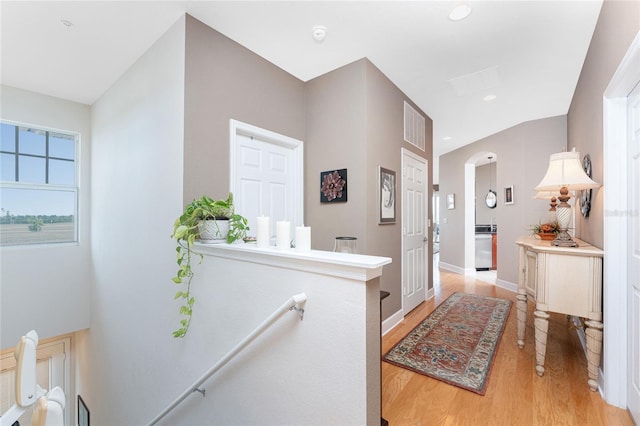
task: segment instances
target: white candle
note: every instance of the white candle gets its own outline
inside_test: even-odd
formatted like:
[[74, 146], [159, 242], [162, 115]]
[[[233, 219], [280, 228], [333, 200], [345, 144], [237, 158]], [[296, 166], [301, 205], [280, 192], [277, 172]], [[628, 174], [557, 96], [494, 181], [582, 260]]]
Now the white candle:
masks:
[[257, 226], [256, 245], [259, 247], [270, 247], [270, 218], [268, 217], [261, 216], [257, 218]]
[[295, 246], [297, 251], [302, 252], [306, 252], [310, 251], [311, 233], [311, 228], [303, 226], [296, 227], [296, 232], [295, 234], [296, 238], [296, 242]]
[[290, 221], [278, 221], [276, 224], [276, 247], [281, 249], [290, 248], [290, 239], [291, 241], [290, 235], [291, 231], [290, 230]]

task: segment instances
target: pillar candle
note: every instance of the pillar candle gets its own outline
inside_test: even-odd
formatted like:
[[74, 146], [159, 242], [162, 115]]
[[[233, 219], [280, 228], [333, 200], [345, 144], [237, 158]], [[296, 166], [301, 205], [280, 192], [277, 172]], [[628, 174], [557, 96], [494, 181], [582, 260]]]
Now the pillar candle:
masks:
[[257, 224], [256, 245], [259, 247], [270, 247], [270, 218], [268, 217], [261, 216], [257, 218]]
[[302, 252], [306, 252], [310, 251], [311, 232], [311, 228], [303, 226], [296, 227], [296, 234], [295, 232], [296, 242], [295, 246], [297, 251]]
[[290, 230], [290, 221], [277, 221], [276, 224], [276, 247], [281, 249], [290, 248], [290, 239], [291, 241], [290, 235], [291, 231]]

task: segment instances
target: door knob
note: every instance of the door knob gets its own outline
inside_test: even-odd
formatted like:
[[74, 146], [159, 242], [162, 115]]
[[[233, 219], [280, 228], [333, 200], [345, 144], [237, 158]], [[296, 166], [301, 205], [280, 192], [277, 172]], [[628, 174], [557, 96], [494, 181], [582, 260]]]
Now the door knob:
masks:
[[425, 236], [423, 239], [423, 242], [427, 242], [428, 240], [429, 239]]

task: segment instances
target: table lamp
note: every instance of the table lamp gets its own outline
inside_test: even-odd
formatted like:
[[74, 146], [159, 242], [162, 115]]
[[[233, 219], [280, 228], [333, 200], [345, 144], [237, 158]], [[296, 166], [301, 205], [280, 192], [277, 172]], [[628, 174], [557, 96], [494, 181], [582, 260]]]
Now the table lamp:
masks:
[[570, 198], [569, 191], [574, 191], [597, 188], [602, 185], [595, 182], [584, 172], [580, 160], [580, 153], [574, 151], [557, 153], [551, 155], [547, 172], [540, 183], [535, 188], [536, 191], [559, 191], [558, 199], [560, 202], [556, 207], [556, 215], [559, 231], [555, 239], [550, 243], [555, 246], [568, 247], [577, 247], [577, 243], [570, 236], [567, 231], [571, 220], [571, 207], [568, 203]]

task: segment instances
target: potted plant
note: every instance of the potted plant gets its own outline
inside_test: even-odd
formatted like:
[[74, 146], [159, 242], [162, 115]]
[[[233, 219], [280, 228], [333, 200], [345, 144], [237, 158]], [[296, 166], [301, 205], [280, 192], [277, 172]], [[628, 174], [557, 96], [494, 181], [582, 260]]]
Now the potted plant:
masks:
[[227, 199], [215, 200], [205, 195], [185, 206], [183, 213], [174, 223], [174, 229], [171, 237], [176, 239], [177, 263], [179, 267], [176, 276], [171, 279], [177, 284], [186, 284], [186, 289], [178, 290], [173, 299], [182, 299], [183, 304], [180, 308], [180, 313], [184, 316], [180, 323], [181, 327], [172, 333], [174, 337], [184, 337], [187, 333], [192, 315], [193, 306], [195, 299], [190, 293], [190, 287], [193, 274], [191, 263], [193, 254], [197, 254], [202, 262], [202, 254], [192, 252], [193, 245], [196, 239], [206, 243], [210, 241], [232, 243], [245, 237], [249, 228], [247, 219], [234, 212], [233, 196], [230, 192]]

